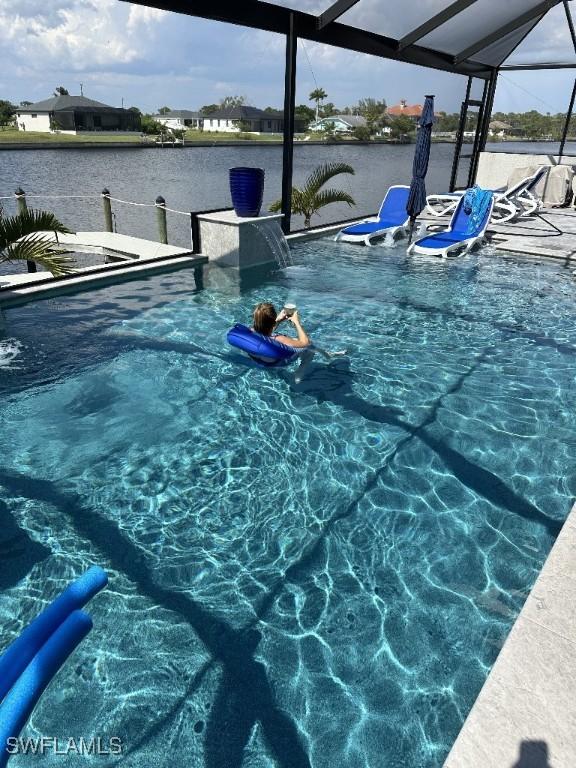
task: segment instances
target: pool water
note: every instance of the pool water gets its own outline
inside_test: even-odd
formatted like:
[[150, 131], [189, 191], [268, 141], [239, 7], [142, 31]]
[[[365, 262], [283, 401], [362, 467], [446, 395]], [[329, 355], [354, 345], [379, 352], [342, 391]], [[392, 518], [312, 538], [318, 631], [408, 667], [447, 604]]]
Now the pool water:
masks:
[[[24, 732], [28, 736], [122, 738], [122, 766], [186, 768], [429, 768], [441, 766], [547, 555], [576, 494], [576, 387], [576, 286], [563, 266], [517, 259], [488, 251], [450, 261], [406, 256], [403, 248], [364, 248], [321, 240], [294, 246], [294, 266], [237, 289], [214, 270], [199, 291], [186, 271], [7, 310], [2, 315], [0, 350], [0, 510], [2, 563], [0, 567], [0, 648], [5, 646], [50, 597], [93, 562], [110, 572], [110, 587], [90, 604], [95, 627], [47, 691]], [[249, 322], [251, 308], [260, 300], [296, 303], [315, 342], [329, 350], [349, 349], [349, 357], [315, 361], [303, 383], [294, 386], [290, 370], [261, 370], [226, 347], [225, 332], [235, 322]], [[44, 766], [76, 766], [78, 757], [48, 754]], [[91, 756], [85, 762], [117, 766], [119, 758]], [[15, 756], [13, 767], [25, 766], [30, 758]]]

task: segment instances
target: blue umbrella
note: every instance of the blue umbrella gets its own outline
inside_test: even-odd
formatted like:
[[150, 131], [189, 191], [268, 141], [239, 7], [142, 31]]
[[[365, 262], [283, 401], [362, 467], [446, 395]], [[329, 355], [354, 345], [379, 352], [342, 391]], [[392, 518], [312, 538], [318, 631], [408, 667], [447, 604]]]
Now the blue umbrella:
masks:
[[413, 165], [413, 174], [406, 209], [407, 213], [410, 217], [411, 226], [410, 231], [410, 241], [416, 218], [426, 205], [426, 195], [425, 178], [428, 168], [430, 152], [432, 126], [434, 122], [434, 95], [427, 95], [419, 122], [419, 129], [417, 135]]

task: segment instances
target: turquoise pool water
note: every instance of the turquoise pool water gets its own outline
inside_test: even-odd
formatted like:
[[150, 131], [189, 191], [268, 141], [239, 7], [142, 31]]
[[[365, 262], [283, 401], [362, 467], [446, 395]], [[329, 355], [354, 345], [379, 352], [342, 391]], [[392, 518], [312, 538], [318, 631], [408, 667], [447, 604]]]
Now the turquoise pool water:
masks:
[[[121, 737], [124, 747], [122, 766], [188, 768], [430, 768], [441, 765], [540, 569], [576, 493], [575, 450], [576, 286], [561, 265], [529, 262], [485, 252], [449, 262], [407, 257], [402, 249], [364, 248], [319, 241], [294, 247], [295, 265], [254, 285], [215, 287], [213, 274], [202, 291], [195, 290], [192, 273], [182, 272], [4, 311], [0, 347], [0, 523], [0, 648], [70, 579], [94, 561], [110, 571], [111, 586], [90, 605], [96, 626], [47, 692], [24, 733], [60, 737]], [[327, 365], [320, 359], [300, 386], [292, 385], [289, 372], [252, 368], [229, 350], [223, 338], [231, 323], [248, 320], [252, 306], [262, 299], [296, 302], [316, 342], [328, 349], [349, 348], [350, 356]], [[46, 755], [43, 765], [68, 768], [79, 758]], [[113, 766], [119, 759], [93, 756], [85, 762]], [[31, 757], [14, 757], [13, 768], [28, 765]]]

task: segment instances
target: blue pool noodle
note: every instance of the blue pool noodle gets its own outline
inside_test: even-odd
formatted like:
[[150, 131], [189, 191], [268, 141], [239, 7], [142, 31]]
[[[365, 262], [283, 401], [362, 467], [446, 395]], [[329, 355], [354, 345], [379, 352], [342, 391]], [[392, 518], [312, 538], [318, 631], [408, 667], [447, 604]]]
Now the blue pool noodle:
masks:
[[0, 768], [4, 768], [10, 756], [8, 749], [8, 737], [17, 738], [43, 692], [51, 680], [71, 653], [92, 628], [92, 621], [89, 615], [82, 611], [76, 610], [71, 612], [46, 641], [27, 666], [0, 706]]
[[35, 619], [25, 628], [17, 639], [13, 641], [0, 658], [0, 701], [5, 697], [20, 675], [43, 645], [65, 620], [69, 617], [72, 612], [81, 608], [99, 591], [106, 586], [108, 579], [106, 572], [98, 566], [92, 566], [89, 570], [69, 586]]

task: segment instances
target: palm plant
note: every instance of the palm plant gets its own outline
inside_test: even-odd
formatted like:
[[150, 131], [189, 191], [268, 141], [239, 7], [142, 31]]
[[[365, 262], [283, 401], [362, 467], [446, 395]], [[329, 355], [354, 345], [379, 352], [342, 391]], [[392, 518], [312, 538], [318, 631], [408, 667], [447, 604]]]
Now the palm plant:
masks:
[[[343, 202], [351, 206], [355, 205], [354, 199], [346, 191], [335, 189], [322, 189], [327, 182], [335, 176], [342, 173], [355, 174], [354, 170], [350, 165], [343, 163], [328, 163], [319, 166], [310, 174], [302, 188], [292, 187], [292, 213], [304, 216], [304, 228], [310, 228], [311, 217], [326, 205], [337, 202]], [[271, 212], [277, 212], [281, 210], [282, 200], [277, 200], [270, 207]]]
[[327, 98], [327, 93], [321, 88], [317, 88], [311, 92], [309, 96], [309, 99], [316, 102], [316, 122], [318, 122], [319, 114], [319, 108], [320, 102]]
[[56, 277], [73, 271], [74, 260], [48, 240], [43, 233], [48, 232], [70, 233], [69, 229], [62, 224], [52, 213], [44, 211], [24, 210], [14, 216], [4, 216], [0, 208], [0, 263], [7, 261], [32, 261], [48, 270]]

